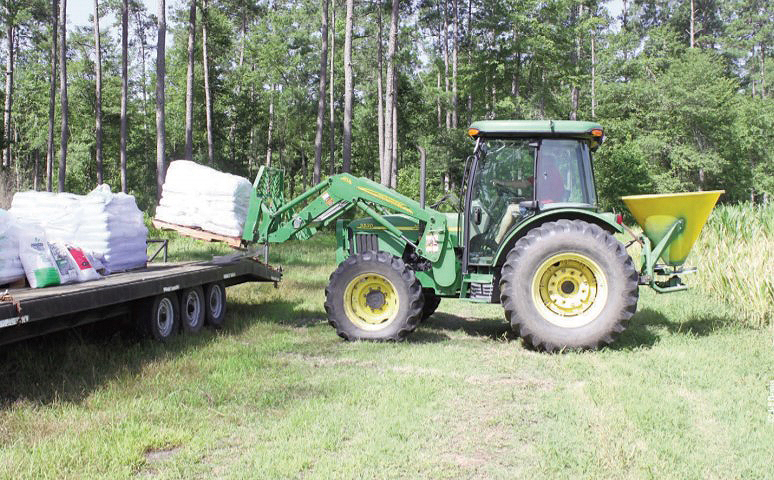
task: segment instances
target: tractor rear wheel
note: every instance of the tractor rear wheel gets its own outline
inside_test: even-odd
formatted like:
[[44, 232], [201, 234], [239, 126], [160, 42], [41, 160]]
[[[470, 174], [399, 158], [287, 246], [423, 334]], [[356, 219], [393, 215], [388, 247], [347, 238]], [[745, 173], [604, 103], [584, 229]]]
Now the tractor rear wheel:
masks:
[[596, 225], [579, 220], [559, 220], [536, 227], [518, 241], [508, 255], [503, 267], [500, 285], [502, 306], [513, 330], [535, 348], [548, 351], [595, 348], [610, 344], [616, 335], [622, 332], [636, 310], [638, 298], [638, 275], [624, 246], [610, 234]]
[[421, 286], [414, 273], [401, 259], [385, 252], [366, 251], [350, 257], [346, 260], [331, 274], [326, 292], [325, 308], [331, 325], [335, 328], [339, 336], [347, 340], [400, 340], [415, 329], [421, 319], [423, 304], [423, 298]]
[[438, 296], [433, 289], [424, 289], [423, 291], [424, 303], [422, 313], [421, 321], [424, 321], [430, 317], [436, 310], [440, 304], [442, 298]]

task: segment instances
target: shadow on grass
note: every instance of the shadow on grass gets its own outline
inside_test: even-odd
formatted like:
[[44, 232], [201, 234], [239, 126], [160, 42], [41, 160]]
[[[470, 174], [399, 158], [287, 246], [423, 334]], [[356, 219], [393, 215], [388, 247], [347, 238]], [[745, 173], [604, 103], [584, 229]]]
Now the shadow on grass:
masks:
[[626, 350], [653, 346], [661, 340], [663, 334], [672, 335], [683, 335], [700, 337], [709, 336], [732, 325], [733, 320], [715, 315], [695, 315], [682, 322], [671, 320], [660, 311], [649, 308], [644, 308], [636, 313], [632, 318], [627, 329], [609, 348], [616, 350]]
[[232, 324], [240, 324], [244, 322], [245, 326], [256, 322], [256, 315], [259, 315], [258, 321], [274, 323], [279, 325], [297, 328], [301, 328], [308, 327], [320, 324], [327, 324], [327, 318], [324, 312], [317, 310], [298, 309], [297, 306], [300, 302], [296, 302], [281, 300], [274, 300], [256, 304], [238, 303], [239, 302], [229, 303], [229, 312], [237, 317]]
[[518, 338], [511, 330], [508, 324], [501, 318], [493, 318], [469, 320], [459, 316], [447, 313], [436, 312], [419, 326], [421, 330], [415, 333], [415, 335], [423, 330], [450, 331], [461, 331], [470, 336], [481, 337], [486, 337], [493, 340], [515, 340]]
[[157, 360], [182, 355], [211, 343], [220, 336], [238, 336], [253, 324], [271, 318], [286, 318], [278, 323], [294, 327], [309, 325], [302, 319], [311, 317], [313, 312], [294, 310], [295, 304], [288, 302], [273, 302], [250, 304], [229, 303], [225, 327], [217, 331], [207, 328], [195, 335], [179, 334], [166, 343], [160, 343], [139, 333], [133, 322], [127, 318], [107, 320], [41, 336], [0, 347], [0, 410], [17, 401], [26, 401], [42, 404], [58, 402], [80, 402], [105, 383], [117, 377], [139, 375], [146, 365]]

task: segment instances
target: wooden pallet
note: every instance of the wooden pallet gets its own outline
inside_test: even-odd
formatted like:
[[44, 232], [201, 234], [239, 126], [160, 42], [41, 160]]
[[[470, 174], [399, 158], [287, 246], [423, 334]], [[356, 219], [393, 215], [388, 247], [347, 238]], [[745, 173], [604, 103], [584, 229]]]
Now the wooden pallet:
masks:
[[234, 248], [243, 249], [241, 237], [233, 237], [221, 235], [196, 228], [188, 227], [153, 219], [152, 223], [156, 228], [164, 230], [173, 230], [184, 236], [210, 242], [222, 242]]

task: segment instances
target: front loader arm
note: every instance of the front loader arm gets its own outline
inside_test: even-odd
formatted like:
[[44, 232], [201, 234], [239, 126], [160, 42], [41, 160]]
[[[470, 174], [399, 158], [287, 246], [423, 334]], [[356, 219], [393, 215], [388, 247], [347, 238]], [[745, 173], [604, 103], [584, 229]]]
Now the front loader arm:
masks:
[[[280, 243], [294, 238], [305, 239], [313, 235], [319, 227], [329, 224], [353, 208], [361, 210], [398, 239], [413, 247], [418, 255], [426, 258], [432, 263], [438, 262], [447, 248], [443, 245], [447, 238], [447, 223], [445, 215], [428, 208], [422, 208], [418, 202], [368, 179], [345, 174], [333, 175], [285, 204], [282, 192], [277, 190], [277, 185], [283, 183], [276, 178], [283, 175], [281, 170], [261, 167], [253, 187], [243, 238], [247, 243]], [[417, 219], [420, 224], [420, 235], [419, 244], [415, 245], [384, 217], [384, 213], [401, 213]]]

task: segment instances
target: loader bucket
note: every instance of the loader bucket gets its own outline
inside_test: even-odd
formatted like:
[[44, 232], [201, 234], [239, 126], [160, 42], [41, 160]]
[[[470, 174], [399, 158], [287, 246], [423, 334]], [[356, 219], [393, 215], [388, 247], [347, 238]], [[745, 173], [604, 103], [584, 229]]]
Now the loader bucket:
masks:
[[668, 266], [677, 267], [683, 265], [689, 253], [723, 190], [714, 191], [630, 196], [621, 197], [624, 202], [653, 245], [658, 245], [670, 231], [677, 222], [678, 226], [671, 240], [661, 254], [661, 258]]

